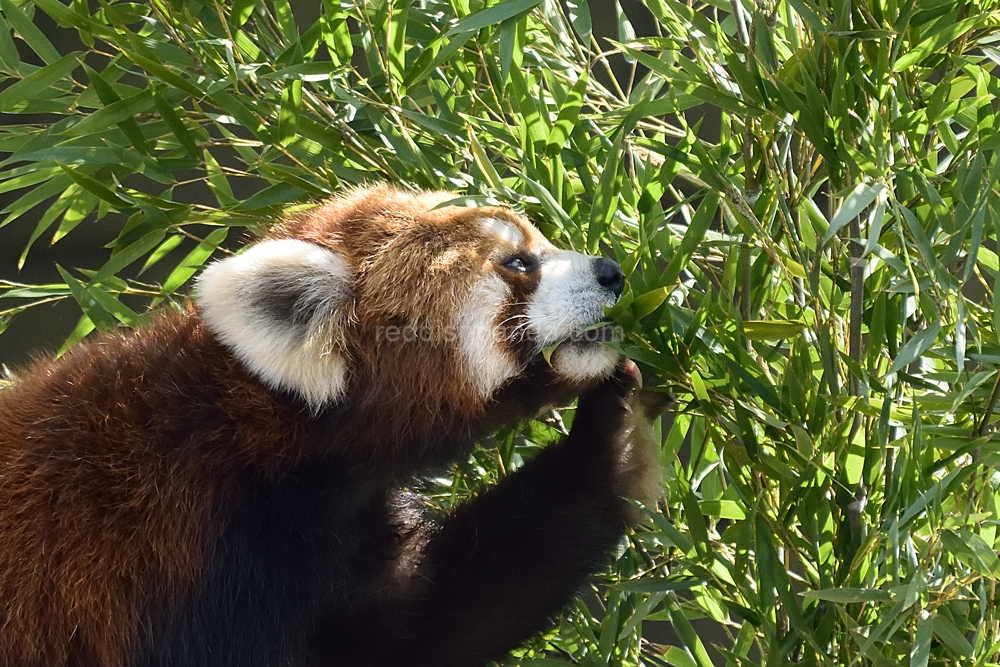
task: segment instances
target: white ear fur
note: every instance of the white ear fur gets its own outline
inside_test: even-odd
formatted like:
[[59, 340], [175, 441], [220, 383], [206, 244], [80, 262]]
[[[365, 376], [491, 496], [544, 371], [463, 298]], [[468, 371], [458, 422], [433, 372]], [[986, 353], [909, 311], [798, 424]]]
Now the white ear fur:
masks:
[[259, 243], [240, 254], [214, 263], [205, 270], [197, 281], [195, 300], [207, 325], [247, 368], [271, 387], [298, 393], [316, 410], [335, 401], [344, 393], [346, 385], [346, 361], [341, 334], [343, 305], [352, 297], [352, 272], [345, 259], [330, 250], [299, 240], [275, 240]]

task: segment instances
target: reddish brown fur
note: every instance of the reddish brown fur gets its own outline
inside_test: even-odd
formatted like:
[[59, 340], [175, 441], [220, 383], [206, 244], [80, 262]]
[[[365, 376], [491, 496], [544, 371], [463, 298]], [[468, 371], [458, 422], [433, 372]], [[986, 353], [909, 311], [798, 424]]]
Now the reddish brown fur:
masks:
[[[195, 377], [147, 378], [146, 369], [159, 362], [200, 375], [217, 359], [225, 359], [210, 342], [203, 328], [190, 313], [165, 317], [155, 328], [103, 337], [70, 353], [61, 361], [37, 365], [0, 399], [0, 423], [5, 424], [0, 439], [0, 507], [18, 507], [18, 513], [0, 512], [0, 599], [7, 622], [0, 629], [0, 665], [64, 665], [72, 645], [79, 646], [96, 665], [120, 665], [127, 642], [134, 636], [143, 595], [168, 596], [189, 585], [197, 573], [205, 532], [211, 529], [211, 509], [222, 493], [205, 474], [207, 467], [228, 465], [230, 454], [215, 461], [172, 456], [142, 446], [146, 442], [182, 425], [149, 422], [149, 414], [161, 414], [165, 406], [188, 403], [190, 398], [177, 391]], [[189, 355], [190, 363], [176, 365], [155, 357], [156, 353]], [[102, 515], [100, 508], [115, 508], [116, 515]], [[149, 581], [157, 582], [158, 590], [147, 590]]]
[[[216, 342], [192, 309], [181, 313], [166, 313], [151, 327], [103, 336], [77, 347], [60, 360], [36, 365], [0, 397], [0, 508], [18, 508], [18, 512], [0, 511], [0, 623], [0, 664], [4, 667], [48, 667], [67, 663], [118, 667], [132, 648], [142, 607], [169, 604], [196, 585], [210, 542], [237, 491], [234, 485], [242, 469], [251, 468], [273, 477], [330, 444], [318, 423], [303, 419], [309, 411], [299, 403], [275, 395], [249, 376]], [[339, 424], [344, 433], [361, 433], [377, 420], [359, 415], [360, 423], [349, 420]]]

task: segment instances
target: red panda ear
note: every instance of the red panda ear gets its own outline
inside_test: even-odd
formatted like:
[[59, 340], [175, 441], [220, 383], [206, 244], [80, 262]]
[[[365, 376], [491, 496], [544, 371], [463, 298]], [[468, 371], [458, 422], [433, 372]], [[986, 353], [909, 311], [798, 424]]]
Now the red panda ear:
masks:
[[261, 242], [236, 256], [211, 264], [198, 279], [195, 299], [201, 315], [211, 330], [249, 370], [270, 386], [298, 394], [317, 410], [338, 400], [345, 390], [347, 367], [345, 333], [347, 315], [353, 296], [353, 272], [345, 259], [331, 250], [303, 241], [287, 239]]

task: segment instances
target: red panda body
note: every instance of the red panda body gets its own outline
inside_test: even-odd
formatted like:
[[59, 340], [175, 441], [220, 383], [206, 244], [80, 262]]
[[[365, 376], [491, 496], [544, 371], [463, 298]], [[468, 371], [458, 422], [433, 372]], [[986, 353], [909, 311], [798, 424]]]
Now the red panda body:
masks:
[[[0, 667], [161, 667], [355, 665], [474, 665], [502, 655], [541, 629], [621, 537], [627, 510], [615, 466], [631, 428], [618, 356], [573, 332], [594, 322], [622, 288], [618, 265], [553, 249], [528, 223], [501, 209], [434, 208], [447, 194], [414, 195], [378, 188], [357, 191], [282, 225], [249, 251], [211, 266], [199, 281], [194, 307], [160, 317], [145, 328], [98, 337], [57, 360], [32, 367], [0, 399]], [[449, 516], [433, 521], [405, 487], [418, 475], [466, 455], [475, 440], [585, 391], [572, 435]], [[561, 340], [549, 367], [538, 351]]]

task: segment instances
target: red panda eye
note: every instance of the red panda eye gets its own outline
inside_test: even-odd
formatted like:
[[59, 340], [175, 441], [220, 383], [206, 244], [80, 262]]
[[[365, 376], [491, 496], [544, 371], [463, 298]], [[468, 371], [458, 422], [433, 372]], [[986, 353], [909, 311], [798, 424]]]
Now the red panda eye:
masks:
[[521, 255], [515, 255], [503, 261], [503, 266], [508, 269], [520, 273], [527, 273], [531, 271], [535, 268], [536, 264], [532, 258]]

